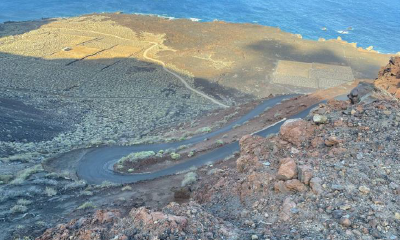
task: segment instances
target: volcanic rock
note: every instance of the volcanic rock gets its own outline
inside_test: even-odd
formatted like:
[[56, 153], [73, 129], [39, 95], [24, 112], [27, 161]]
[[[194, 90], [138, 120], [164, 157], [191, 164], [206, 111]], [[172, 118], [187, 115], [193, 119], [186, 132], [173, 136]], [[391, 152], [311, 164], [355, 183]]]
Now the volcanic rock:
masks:
[[277, 175], [277, 179], [286, 180], [292, 179], [297, 177], [297, 165], [295, 161], [293, 159], [289, 158], [284, 158], [286, 159], [281, 159], [280, 164], [280, 166]]
[[304, 144], [302, 143], [307, 144], [311, 136], [314, 129], [310, 123], [304, 120], [300, 119], [291, 119], [293, 120], [288, 120], [281, 126], [280, 130], [280, 134], [283, 140], [285, 140], [293, 144], [298, 147]]
[[389, 64], [384, 67], [382, 67], [379, 73], [378, 79], [375, 81], [375, 85], [380, 88], [383, 89], [395, 97], [400, 99], [400, 57], [392, 57], [390, 61], [389, 60]]

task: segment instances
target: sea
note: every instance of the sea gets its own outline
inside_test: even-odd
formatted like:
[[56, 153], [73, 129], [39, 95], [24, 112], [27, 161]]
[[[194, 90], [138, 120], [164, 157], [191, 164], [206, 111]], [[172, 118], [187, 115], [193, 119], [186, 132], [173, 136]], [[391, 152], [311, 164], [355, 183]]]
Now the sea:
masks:
[[126, 13], [152, 14], [172, 18], [185, 18], [194, 21], [207, 21], [220, 20], [237, 23], [250, 23], [278, 27], [284, 31], [302, 35], [303, 38], [316, 40], [320, 38], [331, 39], [339, 37], [349, 42], [357, 42], [359, 46], [366, 48], [373, 45], [374, 50], [384, 53], [395, 53], [400, 52], [400, 0], [204, 0], [200, 1], [192, 0], [0, 0], [0, 22], [34, 20], [43, 18], [64, 17], [76, 16], [91, 13], [114, 12], [120, 11]]

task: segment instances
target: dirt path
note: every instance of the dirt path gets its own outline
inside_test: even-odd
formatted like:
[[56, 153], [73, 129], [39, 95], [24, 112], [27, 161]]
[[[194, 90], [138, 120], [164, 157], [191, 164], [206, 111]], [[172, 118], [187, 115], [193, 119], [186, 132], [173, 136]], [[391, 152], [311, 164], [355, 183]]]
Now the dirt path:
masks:
[[[224, 104], [209, 96], [195, 89], [187, 83], [185, 79], [184, 79], [180, 76], [167, 68], [165, 63], [163, 61], [152, 58], [147, 55], [148, 52], [155, 47], [159, 45], [157, 42], [143, 41], [153, 44], [153, 45], [146, 49], [143, 54], [143, 57], [148, 60], [159, 64], [163, 67], [163, 70], [171, 74], [182, 82], [185, 87], [191, 91], [203, 97], [220, 106], [224, 108], [228, 108], [229, 106]], [[83, 32], [97, 34], [111, 37], [123, 40], [133, 41], [132, 39], [121, 37], [116, 35], [99, 32], [90, 30], [84, 30], [65, 28], [60, 28], [48, 27], [54, 29], [58, 29]]]

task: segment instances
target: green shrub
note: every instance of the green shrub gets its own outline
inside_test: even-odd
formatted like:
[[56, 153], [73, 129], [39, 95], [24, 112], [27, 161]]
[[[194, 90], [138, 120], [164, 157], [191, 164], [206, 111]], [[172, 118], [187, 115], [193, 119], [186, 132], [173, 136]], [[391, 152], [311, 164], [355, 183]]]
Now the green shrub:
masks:
[[222, 140], [218, 140], [217, 139], [216, 144], [220, 146], [224, 144], [224, 141]]
[[174, 152], [170, 154], [171, 159], [176, 160], [180, 158], [180, 154]]
[[186, 140], [186, 136], [183, 136], [179, 138], [179, 141], [183, 141]]
[[195, 132], [197, 133], [201, 133], [210, 132], [213, 130], [209, 127], [204, 127], [199, 129]]
[[128, 161], [133, 163], [138, 161], [144, 159], [155, 156], [157, 154], [153, 151], [141, 151], [143, 152], [138, 152], [132, 153], [126, 156], [121, 158], [118, 162], [118, 164], [124, 164], [124, 162]]
[[84, 203], [77, 208], [79, 210], [83, 210], [91, 208], [95, 208], [96, 206], [91, 202], [86, 202]]
[[240, 124], [235, 124], [235, 125], [231, 127], [234, 129], [235, 129], [241, 126]]
[[188, 153], [188, 156], [189, 158], [194, 156], [194, 151], [192, 151]]
[[188, 147], [187, 145], [182, 145], [177, 148], [178, 152], [180, 150], [182, 150]]

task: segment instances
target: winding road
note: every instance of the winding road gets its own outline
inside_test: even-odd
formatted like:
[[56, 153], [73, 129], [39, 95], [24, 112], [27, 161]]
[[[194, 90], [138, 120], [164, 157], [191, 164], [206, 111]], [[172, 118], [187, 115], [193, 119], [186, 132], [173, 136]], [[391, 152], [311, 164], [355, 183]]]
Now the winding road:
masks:
[[[217, 135], [227, 132], [232, 129], [234, 125], [243, 123], [255, 117], [266, 110], [279, 104], [283, 101], [298, 95], [284, 95], [269, 99], [264, 101], [251, 111], [241, 118], [215, 131], [205, 134], [193, 137], [183, 141], [170, 143], [148, 144], [129, 146], [108, 146], [90, 149], [82, 156], [78, 163], [77, 172], [78, 177], [92, 184], [100, 184], [105, 181], [116, 183], [132, 183], [145, 180], [149, 180], [161, 177], [175, 174], [193, 167], [201, 166], [207, 163], [211, 163], [225, 158], [240, 150], [238, 141], [225, 145], [212, 151], [194, 157], [186, 161], [155, 172], [138, 174], [124, 174], [113, 172], [113, 166], [120, 158], [133, 152], [146, 151], [156, 151], [172, 148], [176, 148], [182, 145], [194, 144]], [[285, 119], [253, 134], [265, 137], [278, 132]], [[297, 114], [290, 117], [289, 119], [304, 118], [318, 103]]]

